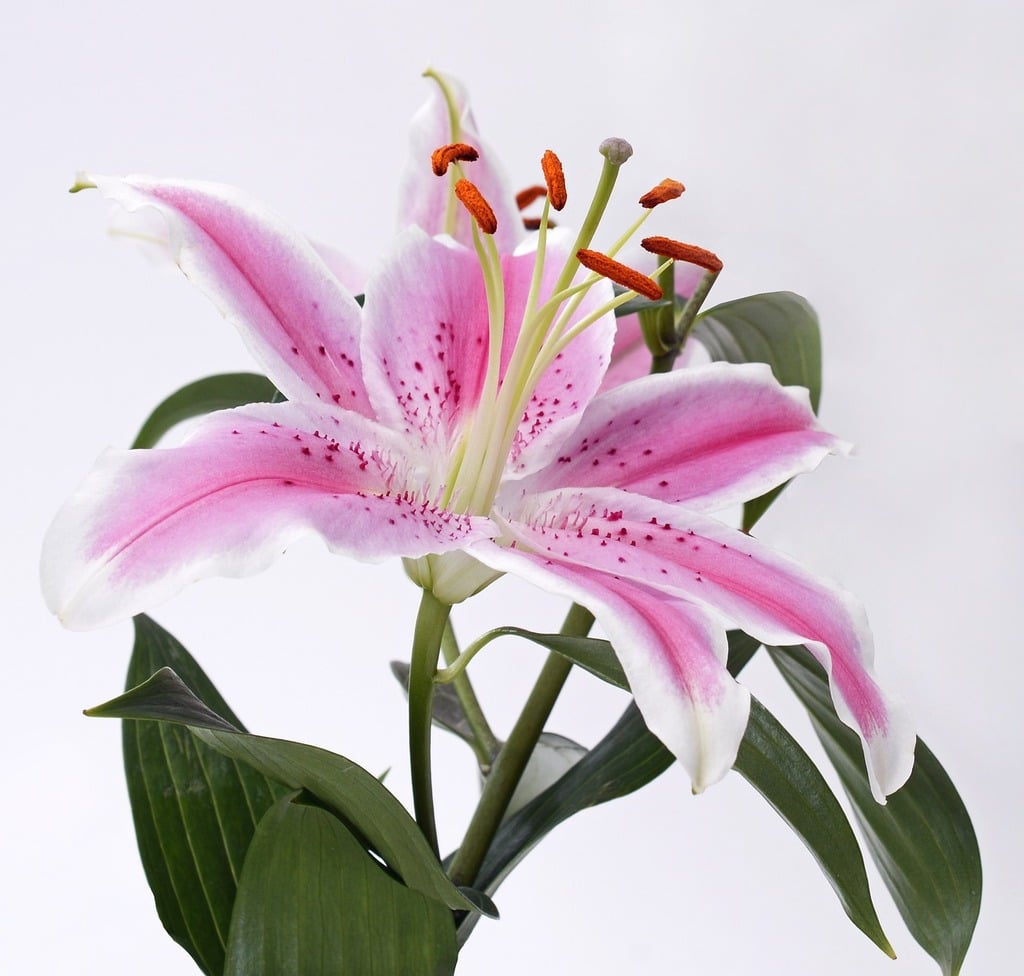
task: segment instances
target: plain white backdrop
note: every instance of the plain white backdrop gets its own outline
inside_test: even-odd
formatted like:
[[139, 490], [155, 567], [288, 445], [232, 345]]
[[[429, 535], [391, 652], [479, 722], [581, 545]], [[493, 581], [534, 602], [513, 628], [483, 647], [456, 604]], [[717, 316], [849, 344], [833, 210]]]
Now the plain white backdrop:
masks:
[[[793, 487], [759, 527], [759, 535], [857, 592], [870, 608], [882, 677], [912, 702], [921, 733], [950, 771], [974, 817], [986, 867], [983, 912], [965, 974], [1006, 972], [1019, 947], [1021, 758], [1019, 618], [1024, 467], [1021, 272], [1024, 218], [1020, 4], [853, 0], [695, 3], [690, 0], [477, 4], [180, 1], [161, 5], [100, 0], [94, 4], [21, 4], [6, 13], [0, 46], [4, 211], [0, 250], [6, 324], [3, 606], [3, 967], [6, 972], [170, 976], [194, 972], [190, 959], [163, 935], [137, 860], [121, 773], [117, 724], [84, 719], [80, 710], [120, 691], [131, 627], [69, 635], [46, 613], [37, 589], [38, 545], [49, 519], [106, 444], [126, 445], [151, 406], [178, 386], [207, 373], [252, 367], [235, 334], [179, 274], [152, 267], [129, 245], [106, 236], [107, 210], [97, 195], [66, 195], [77, 169], [211, 178], [245, 186], [309, 233], [371, 263], [392, 234], [408, 119], [429, 91], [419, 72], [433, 64], [468, 83], [482, 130], [518, 183], [535, 183], [540, 153], [554, 147], [569, 173], [569, 221], [578, 220], [598, 169], [597, 143], [614, 134], [635, 144], [614, 209], [623, 227], [637, 195], [669, 174], [689, 187], [658, 229], [717, 250], [727, 264], [712, 301], [783, 287], [806, 294], [821, 314], [825, 346], [824, 421], [860, 448], [853, 460], [832, 460]], [[934, 974], [937, 970], [908, 935], [873, 872], [876, 903], [900, 960], [890, 962], [848, 923], [825, 880], [791, 833], [738, 776], [694, 799], [678, 768], [639, 794], [582, 815], [553, 834], [497, 893], [502, 921], [482, 923], [464, 953], [465, 973]], [[407, 797], [402, 699], [386, 661], [406, 654], [418, 596], [395, 565], [366, 567], [328, 556], [312, 543], [294, 547], [271, 571], [249, 581], [200, 584], [154, 614], [195, 653], [252, 730], [333, 747], [373, 770], [393, 767], [389, 782]], [[525, 586], [503, 580], [455, 618], [465, 638], [499, 623], [557, 627], [564, 607]], [[542, 657], [511, 642], [479, 658], [477, 684], [499, 730], [506, 728]], [[456, 844], [477, 788], [469, 752], [441, 738], [436, 747], [443, 843]], [[625, 700], [580, 675], [553, 717], [553, 728], [590, 745], [604, 733]], [[748, 681], [818, 756], [807, 723], [769, 667], [754, 664]]]

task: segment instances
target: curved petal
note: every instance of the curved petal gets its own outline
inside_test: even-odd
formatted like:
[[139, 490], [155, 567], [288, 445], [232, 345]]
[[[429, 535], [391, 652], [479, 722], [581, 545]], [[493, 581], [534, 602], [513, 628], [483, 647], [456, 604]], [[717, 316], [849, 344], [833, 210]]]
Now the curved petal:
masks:
[[617, 580], [636, 583], [717, 611], [760, 641], [780, 645], [805, 643], [827, 670], [837, 714], [862, 736], [873, 792], [880, 801], [904, 783], [912, 768], [915, 736], [901, 703], [883, 693], [873, 674], [873, 645], [864, 610], [851, 594], [830, 582], [816, 578], [792, 560], [765, 547], [752, 538], [703, 515], [621, 491], [553, 492], [533, 499], [506, 530], [516, 544], [553, 561], [608, 574]]
[[295, 539], [308, 534], [320, 535], [331, 550], [373, 561], [394, 555], [413, 557], [454, 549], [492, 534], [488, 521], [454, 515], [401, 489], [416, 480], [391, 438], [371, 421], [349, 414], [345, 426], [289, 403], [242, 408], [210, 415], [182, 447], [144, 451], [108, 451], [57, 516], [44, 541], [41, 575], [47, 604], [72, 629], [103, 626], [163, 602], [192, 581], [214, 575], [240, 577], [262, 570]]
[[727, 643], [724, 629], [711, 613], [695, 604], [668, 598], [647, 588], [579, 565], [571, 565], [518, 549], [484, 543], [473, 546], [473, 554], [487, 565], [520, 576], [544, 589], [568, 597], [591, 611], [609, 638], [626, 675], [635, 700], [650, 730], [674, 753], [690, 776], [696, 793], [721, 779], [732, 767], [746, 727], [750, 704], [749, 692], [726, 671]]
[[411, 122], [409, 138], [409, 156], [399, 186], [399, 230], [414, 224], [430, 235], [448, 234], [466, 246], [472, 247], [472, 217], [453, 199], [451, 178], [434, 176], [431, 166], [431, 156], [435, 148], [457, 142], [466, 142], [479, 151], [481, 157], [475, 162], [464, 164], [466, 177], [474, 183], [494, 210], [498, 225], [495, 239], [501, 253], [510, 253], [526, 233], [510, 186], [495, 155], [479, 135], [464, 86], [451, 76], [441, 76], [455, 103], [458, 131], [453, 131], [449, 109], [439, 84], [432, 84], [428, 100], [414, 116]]
[[714, 511], [752, 498], [800, 473], [814, 469], [827, 454], [847, 451], [847, 445], [819, 427], [804, 388], [780, 386], [767, 366], [760, 364], [734, 365], [717, 363], [677, 372], [644, 377], [602, 394], [591, 402], [571, 437], [560, 447], [556, 461], [530, 479], [525, 491], [541, 491], [559, 488], [617, 487], [699, 511]]
[[235, 189], [218, 184], [130, 176], [123, 179], [89, 175], [104, 195], [130, 211], [154, 207], [167, 221], [170, 247], [181, 269], [240, 331], [250, 350], [274, 382], [290, 400], [339, 406], [371, 416], [369, 400], [361, 376], [359, 353], [361, 310], [304, 236], [293, 231], [285, 222]]

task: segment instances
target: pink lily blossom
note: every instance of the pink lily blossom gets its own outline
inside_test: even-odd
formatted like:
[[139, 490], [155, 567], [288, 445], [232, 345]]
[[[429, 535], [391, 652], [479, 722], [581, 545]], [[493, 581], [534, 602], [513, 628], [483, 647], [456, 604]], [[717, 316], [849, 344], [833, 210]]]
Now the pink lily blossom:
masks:
[[[44, 544], [42, 579], [48, 606], [71, 628], [99, 627], [153, 607], [198, 578], [256, 573], [300, 535], [318, 534], [331, 550], [368, 561], [403, 556], [414, 579], [446, 604], [463, 600], [507, 572], [587, 606], [612, 641], [645, 721], [679, 759], [699, 791], [731, 769], [747, 722], [750, 694], [726, 672], [725, 620], [770, 644], [805, 643], [828, 670], [838, 714], [862, 737], [874, 794], [880, 800], [903, 784], [912, 766], [914, 736], [900, 706], [884, 694], [872, 674], [872, 640], [863, 610], [849, 594], [709, 515], [759, 495], [846, 447], [819, 427], [804, 390], [779, 386], [766, 366], [716, 364], [637, 379], [599, 393], [614, 348], [614, 298], [607, 280], [581, 272], [576, 254], [581, 242], [559, 228], [525, 236], [517, 229], [499, 246], [473, 228], [433, 237], [420, 226], [408, 227], [368, 279], [361, 308], [316, 248], [279, 218], [234, 189], [198, 182], [93, 176], [90, 182], [129, 211], [152, 207], [164, 218], [179, 267], [238, 328], [256, 359], [289, 401], [211, 413], [176, 447], [142, 451], [108, 450], [56, 518]], [[510, 214], [498, 196], [499, 227]]]

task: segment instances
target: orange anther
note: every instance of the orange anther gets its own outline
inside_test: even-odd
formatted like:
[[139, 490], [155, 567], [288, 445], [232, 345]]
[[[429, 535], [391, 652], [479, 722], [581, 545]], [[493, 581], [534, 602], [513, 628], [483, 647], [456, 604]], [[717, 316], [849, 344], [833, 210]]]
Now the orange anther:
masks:
[[660, 300], [663, 295], [662, 289], [650, 277], [599, 252], [581, 248], [576, 255], [581, 265], [599, 274], [624, 287], [652, 300]]
[[553, 151], [547, 150], [542, 157], [541, 164], [547, 188], [547, 192], [552, 208], [559, 211], [564, 207], [567, 201], [567, 197], [564, 174], [561, 162]]
[[642, 196], [638, 202], [643, 208], [651, 209], [670, 200], [678, 198], [684, 191], [685, 187], [681, 182], [671, 179], [665, 179]]
[[[527, 217], [523, 219], [524, 228], [528, 231], [538, 231], [542, 223], [541, 218], [533, 217]], [[558, 226], [554, 221], [548, 220], [546, 224], [549, 229]]]
[[516, 194], [516, 203], [519, 210], [525, 209], [537, 200], [547, 195], [547, 187], [539, 185], [535, 185], [525, 188]]
[[497, 227], [497, 220], [493, 210], [473, 183], [465, 179], [459, 179], [454, 186], [454, 194], [474, 218], [482, 231], [487, 234], [495, 234]]
[[431, 160], [433, 172], [438, 176], [444, 176], [451, 162], [460, 161], [472, 162], [479, 158], [479, 152], [470, 145], [462, 143], [456, 143], [440, 147], [432, 153]]
[[641, 241], [641, 246], [646, 250], [657, 255], [697, 265], [711, 272], [717, 273], [723, 269], [723, 263], [719, 257], [710, 251], [695, 245], [679, 242], [669, 238], [656, 236], [646, 238]]

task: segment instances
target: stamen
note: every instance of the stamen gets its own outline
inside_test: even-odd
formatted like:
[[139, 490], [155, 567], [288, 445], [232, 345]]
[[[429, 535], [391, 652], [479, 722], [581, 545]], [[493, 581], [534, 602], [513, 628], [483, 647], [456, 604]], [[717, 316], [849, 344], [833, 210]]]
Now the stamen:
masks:
[[581, 248], [576, 255], [581, 265], [624, 287], [652, 300], [660, 300], [663, 296], [662, 290], [650, 277], [599, 252]]
[[641, 241], [641, 246], [646, 250], [657, 255], [697, 265], [711, 272], [717, 273], [723, 269], [723, 263], [719, 257], [710, 251], [695, 245], [679, 242], [669, 238], [656, 236], [645, 238]]
[[454, 143], [440, 147], [433, 152], [431, 158], [432, 169], [435, 175], [444, 176], [450, 164], [456, 161], [464, 161], [469, 162], [476, 161], [479, 157], [478, 151], [473, 147], [464, 143]]
[[[541, 218], [532, 217], [528, 217], [523, 219], [524, 228], [528, 231], [537, 231], [545, 221]], [[547, 227], [552, 228], [558, 226], [554, 221], [547, 220], [546, 223]]]
[[553, 151], [547, 150], [542, 157], [541, 165], [547, 188], [547, 192], [552, 208], [559, 211], [566, 205], [567, 197], [564, 174], [561, 162]]
[[535, 185], [524, 189], [516, 194], [516, 203], [519, 210], [524, 210], [537, 200], [547, 195], [547, 187], [539, 185]]
[[680, 182], [669, 178], [662, 181], [656, 186], [642, 196], [638, 201], [641, 206], [647, 209], [651, 209], [670, 200], [678, 198], [685, 190], [684, 185]]
[[460, 179], [455, 183], [454, 194], [474, 218], [482, 231], [487, 234], [492, 235], [497, 231], [497, 218], [492, 209], [475, 185], [466, 179]]

